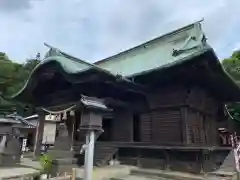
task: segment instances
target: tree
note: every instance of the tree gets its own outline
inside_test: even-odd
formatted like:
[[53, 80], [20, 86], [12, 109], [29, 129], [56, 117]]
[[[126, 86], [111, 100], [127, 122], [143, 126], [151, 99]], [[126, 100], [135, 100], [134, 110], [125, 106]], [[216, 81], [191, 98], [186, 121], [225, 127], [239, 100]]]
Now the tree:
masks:
[[224, 59], [222, 63], [225, 69], [236, 81], [240, 81], [240, 50], [238, 51], [236, 51], [231, 55], [232, 56], [226, 59]]
[[[240, 50], [233, 52], [233, 54], [228, 58], [223, 60], [222, 62], [223, 66], [225, 69], [232, 77], [236, 82], [236, 83], [240, 83]], [[231, 114], [232, 114], [235, 119], [240, 121], [240, 105], [235, 103], [230, 105], [229, 106], [229, 110]]]
[[[36, 59], [30, 59], [26, 61], [26, 62], [22, 64], [16, 63], [10, 60], [6, 54], [2, 52], [0, 52], [0, 95], [4, 97], [12, 95], [18, 91], [19, 91], [26, 81], [28, 79], [29, 75], [36, 66], [40, 61], [40, 54], [38, 53]], [[6, 101], [2, 98], [0, 98], [0, 111], [12, 111], [17, 109], [18, 111], [22, 112], [21, 115], [25, 115], [22, 113], [26, 111], [26, 107], [28, 107], [28, 109], [35, 109], [29, 105], [18, 104], [14, 104], [11, 102]]]
[[14, 87], [18, 86], [24, 79], [24, 75], [25, 75], [23, 68], [24, 67], [20, 64], [12, 62], [4, 53], [0, 53], [0, 64], [1, 62], [0, 69], [0, 91], [2, 95], [6, 95], [12, 92]]

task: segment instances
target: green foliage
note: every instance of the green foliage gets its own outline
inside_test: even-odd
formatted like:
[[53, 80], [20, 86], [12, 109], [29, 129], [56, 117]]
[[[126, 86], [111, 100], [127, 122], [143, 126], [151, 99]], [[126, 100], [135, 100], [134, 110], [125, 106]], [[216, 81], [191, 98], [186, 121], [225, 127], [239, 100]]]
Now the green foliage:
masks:
[[[29, 76], [29, 75], [35, 67], [40, 61], [41, 60], [35, 59], [30, 59], [25, 62], [25, 63], [21, 64], [11, 61], [5, 53], [1, 52], [0, 53], [0, 95], [4, 97], [13, 95], [14, 94], [18, 92], [25, 83]], [[4, 112], [11, 112], [14, 110], [21, 112], [20, 115], [26, 115], [22, 113], [25, 112], [26, 108], [27, 105], [19, 104], [13, 104], [12, 102], [8, 102], [0, 98], [0, 115]], [[29, 106], [28, 105], [28, 110], [33, 108]], [[28, 115], [29, 115], [33, 114], [30, 111]]]
[[[228, 58], [223, 60], [222, 63], [225, 69], [240, 86], [240, 79], [240, 50], [233, 52], [233, 54]], [[233, 105], [229, 105], [229, 111], [234, 118], [235, 119], [240, 121], [240, 105], [238, 104], [231, 104]]]
[[236, 81], [240, 81], [240, 51], [235, 51], [232, 55], [232, 56], [226, 59], [224, 59], [222, 63], [225, 69]]
[[48, 154], [43, 154], [42, 156], [41, 154], [39, 161], [40, 159], [40, 163], [42, 167], [42, 173], [46, 174], [50, 174], [52, 169], [52, 161], [53, 161], [52, 157]]

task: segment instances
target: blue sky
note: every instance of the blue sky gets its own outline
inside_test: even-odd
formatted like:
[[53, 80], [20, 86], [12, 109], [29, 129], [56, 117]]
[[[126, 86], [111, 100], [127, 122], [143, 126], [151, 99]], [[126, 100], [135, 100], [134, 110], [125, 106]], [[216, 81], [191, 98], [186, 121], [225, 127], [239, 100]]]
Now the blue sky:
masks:
[[11, 59], [18, 62], [23, 62], [25, 59], [34, 57], [38, 51], [43, 54], [48, 50], [42, 43], [46, 42], [81, 59], [93, 62], [117, 53], [173, 30], [174, 30], [200, 19], [204, 18], [203, 29], [206, 34], [209, 43], [215, 50], [219, 58], [224, 58], [229, 56], [233, 50], [240, 48], [240, 17], [238, 12], [240, 5], [239, 0], [170, 0], [166, 1], [160, 0], [0, 0], [0, 21], [1, 25], [0, 42], [0, 51], [6, 52]]

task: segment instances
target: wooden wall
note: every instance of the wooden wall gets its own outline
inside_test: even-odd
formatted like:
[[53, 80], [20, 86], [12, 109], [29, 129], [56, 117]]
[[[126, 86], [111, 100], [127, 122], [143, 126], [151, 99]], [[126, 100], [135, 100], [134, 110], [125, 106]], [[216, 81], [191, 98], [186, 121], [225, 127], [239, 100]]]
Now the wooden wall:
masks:
[[198, 87], [189, 87], [187, 88], [183, 86], [172, 86], [170, 87], [165, 87], [149, 94], [148, 96], [149, 110], [145, 112], [140, 115], [141, 127], [141, 140], [144, 142], [152, 142], [160, 144], [187, 144], [191, 145], [195, 144], [198, 145], [217, 144], [217, 127], [216, 123], [218, 116], [217, 117], [218, 108], [220, 104], [203, 89]]
[[186, 97], [187, 112], [187, 116], [185, 120], [187, 124], [187, 143], [190, 144], [201, 144], [212, 145], [217, 143], [217, 121], [219, 117], [218, 116], [218, 110], [219, 106], [221, 106], [220, 102], [218, 102], [203, 89], [198, 87], [193, 87], [188, 90], [188, 93]]
[[8, 123], [10, 124], [6, 123], [1, 123], [0, 126], [0, 134], [7, 134], [12, 133], [13, 129], [12, 131], [12, 124]]
[[152, 117], [151, 112], [147, 112], [140, 114], [140, 133], [141, 131], [140, 136], [140, 138], [142, 142], [151, 142], [152, 140], [152, 134], [153, 136], [152, 129]]
[[202, 88], [196, 86], [194, 87], [189, 88], [187, 93], [186, 100], [186, 104], [193, 109], [198, 110], [196, 111], [201, 111], [202, 113], [212, 115], [216, 115], [219, 105], [218, 107], [218, 102]]
[[149, 107], [151, 110], [156, 109], [168, 107], [178, 107], [184, 105], [186, 100], [187, 90], [186, 88], [179, 86], [172, 86], [168, 87], [164, 87], [154, 91], [154, 92], [149, 93], [147, 96]]
[[133, 140], [133, 113], [130, 111], [125, 110], [127, 109], [118, 109], [114, 111], [114, 118], [112, 124], [112, 129], [113, 141], [124, 142], [132, 142]]
[[181, 124], [181, 112], [179, 108], [175, 108], [177, 109], [160, 109], [153, 111], [152, 112], [152, 118], [153, 122], [152, 131], [152, 141], [158, 143], [167, 144], [172, 143], [179, 144], [182, 140], [182, 134], [181, 129], [182, 131]]
[[182, 129], [182, 116], [181, 107], [183, 107], [185, 102], [185, 98], [188, 91], [182, 87], [170, 86], [172, 87], [167, 87], [157, 90], [149, 94], [147, 97], [149, 105], [149, 109], [145, 112], [141, 113], [140, 117], [141, 131], [141, 142], [151, 142], [155, 144], [173, 144], [178, 145], [176, 144], [181, 144], [183, 138]]
[[141, 141], [144, 142], [152, 142], [158, 144], [177, 144], [181, 143], [182, 139], [181, 118], [181, 113], [180, 108], [171, 109], [162, 108], [164, 109], [156, 109], [152, 111], [140, 114]]
[[187, 108], [187, 116], [185, 120], [187, 127], [187, 132], [186, 130], [187, 136], [186, 135], [187, 140], [187, 144], [203, 144], [206, 140], [205, 136], [203, 116], [199, 112], [194, 110], [190, 108]]
[[[147, 142], [155, 144], [187, 145], [212, 145], [217, 143], [217, 123], [216, 125], [218, 109], [221, 104], [218, 102], [202, 88], [195, 86], [191, 87], [177, 85], [160, 88], [151, 92], [147, 95], [148, 107], [139, 112], [139, 122], [140, 142]], [[112, 120], [112, 141], [123, 142], [134, 142], [134, 126], [135, 120], [132, 118], [134, 113], [127, 109], [114, 109], [114, 117]]]

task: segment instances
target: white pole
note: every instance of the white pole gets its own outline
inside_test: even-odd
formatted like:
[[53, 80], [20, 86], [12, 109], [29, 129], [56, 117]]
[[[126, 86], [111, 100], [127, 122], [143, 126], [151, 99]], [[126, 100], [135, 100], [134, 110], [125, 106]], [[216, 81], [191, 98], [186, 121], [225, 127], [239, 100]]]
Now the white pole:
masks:
[[88, 133], [86, 137], [86, 145], [87, 145], [85, 153], [85, 177], [84, 175], [85, 180], [92, 180], [93, 163], [94, 151], [95, 136], [95, 132], [93, 131], [92, 131]]
[[84, 158], [84, 180], [88, 179], [87, 178], [87, 171], [88, 163], [87, 159], [88, 155], [88, 151], [87, 147], [89, 143], [89, 133], [86, 133], [86, 141], [84, 147], [84, 153], [85, 151]]

